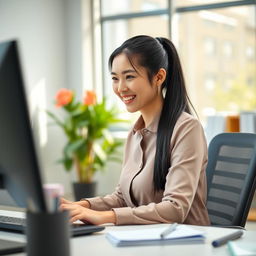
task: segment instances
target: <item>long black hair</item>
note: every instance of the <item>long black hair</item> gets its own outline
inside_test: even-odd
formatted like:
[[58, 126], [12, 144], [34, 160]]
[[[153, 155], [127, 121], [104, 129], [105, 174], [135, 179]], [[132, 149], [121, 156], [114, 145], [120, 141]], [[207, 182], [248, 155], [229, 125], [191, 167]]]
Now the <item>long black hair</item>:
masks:
[[166, 78], [162, 85], [162, 89], [164, 92], [164, 101], [158, 126], [157, 134], [156, 147], [153, 181], [155, 191], [164, 190], [166, 180], [166, 176], [171, 165], [170, 155], [171, 149], [170, 143], [174, 127], [178, 118], [181, 114], [183, 112], [191, 113], [190, 105], [193, 108], [188, 96], [185, 84], [183, 73], [178, 54], [172, 42], [165, 38], [160, 37], [154, 38], [149, 36], [142, 35], [131, 38], [127, 40], [110, 55], [109, 62], [109, 67], [111, 71], [113, 61], [115, 57], [122, 53], [126, 55], [133, 67], [133, 58], [136, 57], [138, 64], [144, 67], [147, 71], [149, 81], [152, 82], [153, 75], [157, 74], [160, 68], [164, 68], [166, 70], [167, 74]]

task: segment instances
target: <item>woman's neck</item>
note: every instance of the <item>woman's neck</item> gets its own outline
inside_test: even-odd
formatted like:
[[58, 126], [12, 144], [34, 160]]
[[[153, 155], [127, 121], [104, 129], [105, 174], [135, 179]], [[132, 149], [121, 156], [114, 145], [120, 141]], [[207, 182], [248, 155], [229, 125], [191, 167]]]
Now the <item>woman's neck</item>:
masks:
[[150, 104], [147, 108], [140, 111], [144, 121], [145, 125], [145, 127], [148, 127], [152, 122], [157, 115], [162, 111], [163, 103], [163, 98], [161, 97], [157, 97], [155, 101]]

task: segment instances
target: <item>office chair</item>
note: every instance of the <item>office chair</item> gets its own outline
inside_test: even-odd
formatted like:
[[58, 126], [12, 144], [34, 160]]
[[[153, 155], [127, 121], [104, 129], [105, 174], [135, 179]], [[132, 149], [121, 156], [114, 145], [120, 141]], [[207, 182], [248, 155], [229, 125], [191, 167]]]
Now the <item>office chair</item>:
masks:
[[207, 191], [207, 207], [211, 223], [211, 225], [218, 226], [232, 226], [244, 227], [245, 225], [248, 214], [256, 186], [256, 134], [248, 133], [222, 133], [213, 138], [209, 145], [208, 152], [208, 164], [206, 170], [208, 190]]

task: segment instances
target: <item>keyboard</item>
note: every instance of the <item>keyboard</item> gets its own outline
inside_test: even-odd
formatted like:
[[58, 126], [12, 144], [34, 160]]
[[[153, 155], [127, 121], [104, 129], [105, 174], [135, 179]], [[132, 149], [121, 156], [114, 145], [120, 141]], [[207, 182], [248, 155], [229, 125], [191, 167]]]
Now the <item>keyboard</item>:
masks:
[[0, 229], [13, 229], [22, 232], [26, 224], [26, 219], [22, 218], [13, 217], [7, 216], [0, 216]]
[[[11, 232], [24, 233], [26, 228], [26, 219], [24, 218], [8, 216], [4, 216], [0, 215], [0, 230], [7, 231]], [[71, 224], [71, 234], [72, 236], [76, 236], [85, 235], [104, 230], [104, 226], [91, 225], [81, 224]]]

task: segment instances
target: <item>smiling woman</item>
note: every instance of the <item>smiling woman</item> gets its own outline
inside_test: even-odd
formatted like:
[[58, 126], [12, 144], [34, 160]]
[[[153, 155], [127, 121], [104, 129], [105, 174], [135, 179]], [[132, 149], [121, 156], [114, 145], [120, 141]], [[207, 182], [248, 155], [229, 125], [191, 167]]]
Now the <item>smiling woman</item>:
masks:
[[165, 69], [161, 68], [155, 76], [153, 81], [150, 81], [148, 75], [146, 68], [139, 65], [138, 60], [134, 59], [132, 64], [129, 60], [126, 55], [122, 53], [113, 60], [112, 69], [113, 90], [117, 95], [125, 104], [128, 111], [133, 113], [139, 111], [142, 113], [144, 120], [147, 126], [152, 120], [152, 117], [161, 110], [163, 102], [163, 97], [161, 91], [161, 85], [166, 77], [166, 73]]
[[141, 115], [129, 133], [126, 144], [121, 176], [115, 192], [104, 197], [87, 198], [77, 202], [71, 202], [63, 199], [61, 207], [70, 211], [71, 221], [79, 220], [96, 224], [112, 222], [118, 225], [127, 224], [139, 224], [170, 223], [174, 222], [201, 225], [209, 225], [209, 218], [205, 204], [206, 200], [206, 186], [205, 169], [207, 162], [207, 148], [203, 130], [198, 120], [191, 115], [189, 98], [187, 94], [179, 58], [175, 48], [171, 41], [165, 38], [153, 38], [149, 36], [136, 36], [126, 41], [111, 54], [109, 61], [109, 65], [111, 72], [113, 89], [115, 93], [122, 101], [129, 112], [140, 112]]

